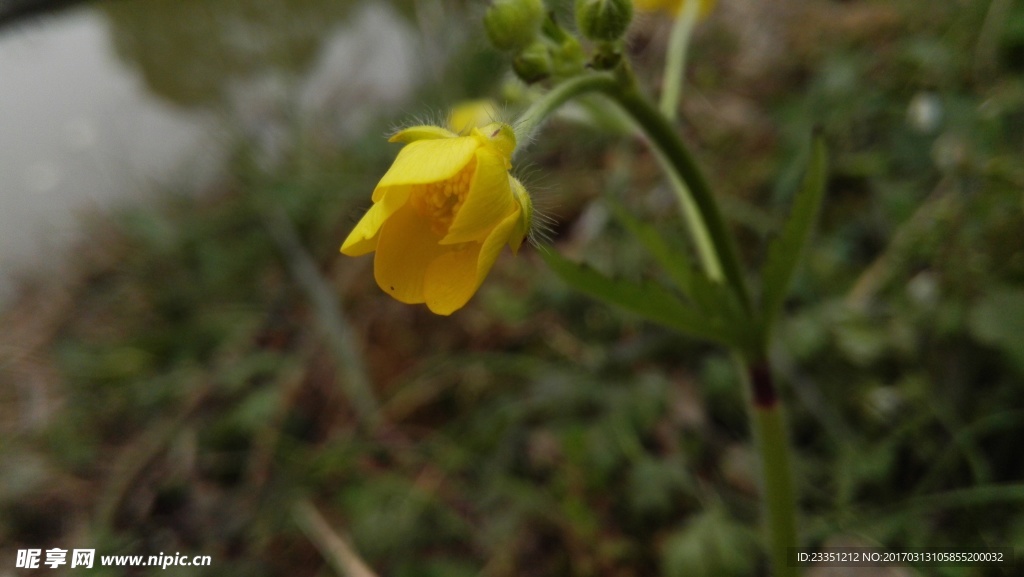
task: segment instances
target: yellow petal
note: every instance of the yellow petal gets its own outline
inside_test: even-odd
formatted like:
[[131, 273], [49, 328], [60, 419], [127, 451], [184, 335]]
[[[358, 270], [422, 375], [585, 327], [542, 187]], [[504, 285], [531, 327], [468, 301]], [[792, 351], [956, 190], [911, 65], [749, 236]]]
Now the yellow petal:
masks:
[[383, 187], [387, 187], [414, 184], [426, 184], [445, 180], [451, 177], [467, 165], [480, 145], [476, 139], [471, 137], [455, 137], [414, 141], [406, 145], [399, 153], [389, 170], [382, 178], [373, 196], [374, 201], [378, 201], [378, 191]]
[[390, 137], [388, 142], [393, 142], [410, 143], [419, 140], [425, 140], [445, 138], [453, 138], [459, 135], [440, 127], [428, 125], [420, 125], [411, 127], [401, 130]]
[[482, 281], [495, 261], [503, 246], [508, 243], [512, 234], [514, 234], [517, 224], [520, 219], [520, 211], [517, 209], [501, 222], [492, 232], [485, 241], [480, 253], [480, 263], [478, 267], [478, 273], [480, 281]]
[[397, 210], [407, 202], [410, 194], [410, 187], [406, 186], [388, 188], [384, 190], [380, 201], [373, 204], [356, 225], [344, 242], [341, 248], [341, 252], [349, 256], [359, 256], [375, 250], [377, 243], [377, 236], [384, 222]]
[[477, 274], [481, 243], [466, 243], [456, 248], [448, 247], [448, 251], [438, 256], [427, 268], [424, 285], [424, 295], [427, 306], [435, 314], [448, 315], [464, 306], [477, 290], [481, 281]]
[[449, 115], [447, 124], [450, 129], [461, 134], [469, 134], [471, 129], [494, 122], [498, 115], [498, 111], [494, 102], [488, 99], [482, 99], [463, 102], [453, 108]]
[[493, 266], [502, 248], [509, 238], [519, 218], [518, 210], [498, 224], [482, 244], [470, 243], [456, 247], [438, 256], [427, 268], [424, 283], [424, 291], [425, 301], [429, 309], [436, 314], [448, 315], [464, 306], [475, 293]]
[[[661, 9], [675, 14], [680, 12], [686, 1], [692, 1], [690, 0], [634, 0], [634, 4], [637, 9], [641, 11], [652, 11]], [[710, 12], [715, 5], [716, 0], [692, 0], [700, 2], [699, 15], [703, 16]]]
[[394, 213], [384, 224], [380, 232], [374, 262], [374, 273], [376, 281], [382, 290], [403, 303], [415, 304], [424, 302], [424, 279], [427, 267], [448, 249], [438, 244], [439, 237], [433, 232], [431, 223], [419, 215], [415, 208], [407, 204]]
[[634, 5], [636, 9], [643, 11], [651, 11], [659, 9], [673, 10], [678, 7], [678, 2], [675, 0], [634, 0]]
[[496, 225], [508, 216], [515, 206], [508, 175], [501, 155], [488, 148], [479, 148], [476, 153], [477, 162], [469, 192], [462, 206], [457, 213], [447, 234], [441, 242], [445, 244], [453, 244], [465, 242], [482, 242]]

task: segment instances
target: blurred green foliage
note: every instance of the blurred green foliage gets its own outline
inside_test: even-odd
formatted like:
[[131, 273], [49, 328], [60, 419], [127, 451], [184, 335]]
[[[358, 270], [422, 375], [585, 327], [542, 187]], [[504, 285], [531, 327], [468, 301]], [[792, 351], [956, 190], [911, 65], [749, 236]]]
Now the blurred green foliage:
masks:
[[[5, 325], [19, 352], [0, 362], [5, 420], [0, 476], [0, 540], [9, 547], [96, 547], [98, 554], [209, 554], [212, 568], [159, 574], [260, 575], [327, 574], [331, 571], [293, 516], [295, 502], [310, 500], [380, 575], [762, 575], [756, 475], [741, 391], [727, 355], [581, 297], [557, 281], [530, 248], [517, 259], [505, 257], [470, 306], [449, 320], [394, 302], [375, 288], [368, 260], [342, 259], [336, 251], [395, 152], [379, 137], [396, 119], [379, 119], [364, 140], [328, 146], [299, 132], [286, 156], [272, 167], [262, 166], [244, 140], [234, 150], [231, 177], [202, 197], [170, 196], [159, 209], [132, 209], [99, 226], [66, 282], [32, 291], [5, 314]], [[1010, 546], [1024, 543], [1024, 465], [1018, 448], [1024, 425], [1024, 91], [1024, 5], [1020, 2], [815, 1], [770, 14], [723, 5], [696, 37], [682, 112], [684, 134], [708, 166], [754, 271], [797, 189], [803, 142], [814, 125], [827, 136], [833, 161], [821, 227], [781, 318], [776, 356], [789, 407], [806, 544], [883, 544], [891, 546]], [[607, 193], [665, 233], [681, 235], [670, 198], [647, 151], [576, 124], [556, 121], [531, 149], [526, 181], [554, 224], [547, 233], [561, 250], [623, 277], [642, 278], [654, 268], [644, 249], [609, 212]], [[275, 210], [284, 210], [324, 280], [345, 306], [342, 321], [355, 333], [380, 405], [380, 424], [370, 427], [347, 400], [337, 353], [322, 336], [325, 311], [314, 304], [269, 228]], [[427, 86], [427, 103], [498, 87], [478, 30], [443, 73], [461, 88]], [[649, 17], [636, 24], [631, 48], [643, 74], [655, 83], [667, 24]], [[750, 66], [749, 26], [773, 31], [776, 48]], [[1011, 574], [997, 569], [921, 568], [909, 574], [952, 576]], [[47, 416], [33, 424], [26, 408], [41, 401]], [[139, 58], [130, 34], [118, 41], [118, 49]], [[135, 26], [113, 11], [115, 26]], [[609, 185], [612, 168], [625, 184]]]

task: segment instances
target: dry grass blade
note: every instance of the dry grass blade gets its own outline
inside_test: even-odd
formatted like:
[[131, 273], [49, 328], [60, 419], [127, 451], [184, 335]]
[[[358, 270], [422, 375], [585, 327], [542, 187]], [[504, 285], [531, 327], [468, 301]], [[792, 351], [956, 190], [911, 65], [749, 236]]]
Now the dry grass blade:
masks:
[[362, 421], [372, 428], [379, 424], [378, 402], [374, 395], [372, 383], [358, 348], [358, 338], [352, 329], [339, 305], [333, 290], [320, 274], [313, 259], [304, 248], [292, 222], [280, 208], [266, 212], [266, 226], [286, 259], [294, 279], [303, 289], [317, 313], [317, 319], [324, 331], [335, 355], [346, 386], [346, 391]]
[[293, 506], [293, 513], [298, 523], [303, 530], [329, 563], [333, 566], [338, 574], [347, 577], [377, 577], [349, 543], [332, 528], [311, 503], [302, 499]]

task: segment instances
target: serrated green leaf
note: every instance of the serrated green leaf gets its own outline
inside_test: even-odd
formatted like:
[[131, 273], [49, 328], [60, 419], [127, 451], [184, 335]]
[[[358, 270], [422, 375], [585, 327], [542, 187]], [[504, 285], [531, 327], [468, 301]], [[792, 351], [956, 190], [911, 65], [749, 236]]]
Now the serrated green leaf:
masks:
[[678, 297], [663, 287], [650, 282], [639, 284], [619, 279], [611, 279], [590, 267], [569, 261], [550, 249], [542, 249], [540, 253], [550, 268], [558, 274], [564, 282], [584, 293], [618, 306], [647, 319], [695, 337], [720, 343], [729, 346], [739, 346], [738, 337], [719, 321], [708, 317], [683, 303]]
[[691, 266], [689, 257], [682, 251], [668, 243], [657, 228], [639, 220], [613, 199], [608, 199], [607, 203], [612, 213], [631, 234], [639, 240], [664, 271], [680, 290], [688, 297], [692, 298], [694, 270]]
[[824, 193], [827, 168], [827, 156], [824, 143], [818, 135], [812, 141], [810, 156], [806, 173], [800, 189], [795, 197], [792, 212], [782, 231], [781, 235], [773, 241], [769, 248], [768, 255], [762, 274], [762, 309], [765, 329], [769, 328], [782, 307], [792, 279], [817, 220]]
[[640, 241], [677, 287], [704, 316], [723, 327], [733, 327], [738, 333], [742, 333], [748, 325], [745, 313], [735, 295], [727, 285], [712, 280], [702, 271], [691, 266], [691, 260], [685, 252], [671, 245], [657, 228], [638, 219], [612, 199], [608, 203], [614, 216]]
[[735, 294], [730, 287], [722, 282], [713, 281], [700, 271], [694, 271], [691, 283], [691, 299], [695, 306], [709, 316], [719, 318], [742, 331], [749, 326], [747, 315]]

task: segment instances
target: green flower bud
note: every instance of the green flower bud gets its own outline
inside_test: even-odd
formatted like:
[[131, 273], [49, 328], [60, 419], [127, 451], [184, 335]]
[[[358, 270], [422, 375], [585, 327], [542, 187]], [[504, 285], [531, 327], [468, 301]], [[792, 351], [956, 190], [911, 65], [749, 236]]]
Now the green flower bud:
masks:
[[590, 40], [612, 42], [622, 37], [629, 25], [633, 14], [633, 5], [632, 0], [576, 0], [575, 7], [577, 25], [581, 33]]
[[552, 61], [550, 48], [545, 41], [536, 41], [521, 51], [513, 60], [512, 67], [516, 75], [528, 85], [545, 79], [551, 75], [552, 69]]
[[572, 76], [578, 74], [583, 71], [586, 63], [586, 59], [583, 49], [578, 40], [574, 37], [569, 37], [552, 50], [553, 72], [555, 76], [566, 77]]
[[542, 0], [494, 0], [486, 12], [483, 19], [485, 29], [489, 38], [494, 46], [500, 50], [519, 51], [530, 45], [536, 38], [545, 17], [545, 8]]

